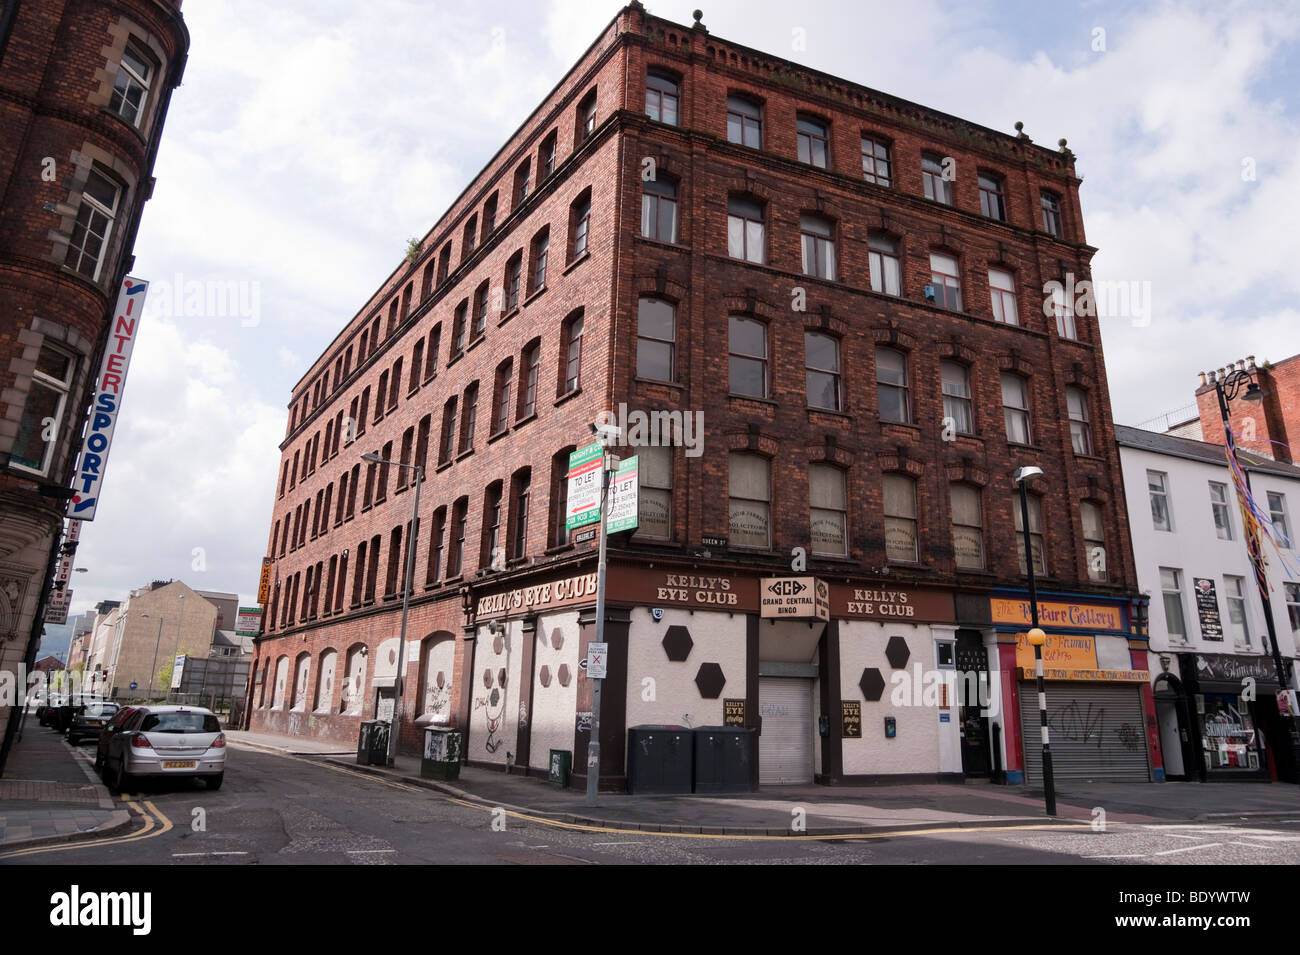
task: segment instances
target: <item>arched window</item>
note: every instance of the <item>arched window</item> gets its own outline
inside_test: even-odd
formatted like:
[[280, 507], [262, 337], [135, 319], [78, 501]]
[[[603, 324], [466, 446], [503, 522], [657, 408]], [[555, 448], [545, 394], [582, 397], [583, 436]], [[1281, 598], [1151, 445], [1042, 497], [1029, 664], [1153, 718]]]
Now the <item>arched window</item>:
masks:
[[332, 698], [337, 660], [337, 653], [332, 649], [328, 649], [321, 654], [317, 675], [315, 696], [313, 711], [319, 713], [324, 713], [329, 711]]

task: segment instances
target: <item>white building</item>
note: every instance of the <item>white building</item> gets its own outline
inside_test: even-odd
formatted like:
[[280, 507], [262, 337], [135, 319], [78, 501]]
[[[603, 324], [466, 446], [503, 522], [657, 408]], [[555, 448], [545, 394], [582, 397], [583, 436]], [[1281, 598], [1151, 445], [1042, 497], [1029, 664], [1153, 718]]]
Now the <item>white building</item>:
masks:
[[[1287, 724], [1278, 717], [1276, 698], [1278, 678], [1271, 652], [1264, 608], [1243, 537], [1242, 518], [1223, 446], [1118, 425], [1116, 429], [1140, 590], [1149, 596], [1150, 664], [1166, 777], [1176, 779], [1269, 778], [1271, 766], [1285, 768], [1294, 757]], [[1300, 504], [1300, 468], [1241, 454], [1253, 498], [1271, 517], [1284, 546], [1281, 556], [1265, 541], [1273, 620], [1282, 657], [1294, 659], [1300, 652], [1300, 574], [1294, 578], [1300, 559], [1292, 533]]]

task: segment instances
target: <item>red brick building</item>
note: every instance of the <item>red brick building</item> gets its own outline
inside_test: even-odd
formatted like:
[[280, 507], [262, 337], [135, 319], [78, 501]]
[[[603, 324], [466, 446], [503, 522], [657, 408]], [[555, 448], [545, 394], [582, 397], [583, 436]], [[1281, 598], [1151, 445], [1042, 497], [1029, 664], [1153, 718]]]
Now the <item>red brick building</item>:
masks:
[[[592, 692], [581, 666], [594, 631], [596, 549], [563, 528], [568, 453], [592, 442], [588, 425], [609, 409], [626, 426], [641, 412], [691, 425], [670, 447], [629, 430], [641, 468], [640, 528], [611, 537], [606, 635], [611, 651], [601, 716], [602, 785], [623, 786], [628, 726], [738, 724], [761, 730], [757, 770], [762, 782], [956, 777], [1022, 771], [1015, 639], [1025, 587], [1011, 473], [1022, 464], [1042, 467], [1030, 523], [1045, 598], [1077, 609], [1061, 629], [1096, 635], [1098, 667], [1129, 667], [1129, 608], [1135, 581], [1098, 325], [1044, 295], [1050, 281], [1090, 273], [1072, 157], [807, 68], [650, 15], [637, 3], [626, 6], [310, 368], [293, 392], [269, 539], [275, 583], [256, 663], [251, 728], [352, 740], [394, 683], [413, 471], [363, 462], [362, 453], [424, 466], [401, 719], [403, 749], [415, 750], [423, 725], [454, 724], [464, 732], [466, 760], [546, 773], [549, 749], [568, 750], [582, 782]], [[948, 698], [927, 706], [892, 702], [889, 690], [920, 664], [924, 672], [988, 672], [1005, 712], [985, 719]], [[808, 578], [828, 610], [796, 620], [766, 617], [759, 592], [783, 577]]]
[[1258, 366], [1253, 355], [1222, 368], [1200, 373], [1196, 396], [1197, 421], [1185, 423], [1173, 429], [1180, 433], [1221, 445], [1225, 442], [1221, 415], [1214, 382], [1236, 371], [1250, 371], [1263, 393], [1262, 402], [1245, 401], [1245, 389], [1229, 403], [1230, 424], [1236, 436], [1239, 448], [1285, 463], [1295, 463], [1293, 445], [1300, 440], [1300, 354], [1275, 363], [1266, 361]]
[[[120, 287], [133, 264], [132, 247], [153, 182], [152, 170], [172, 91], [180, 83], [190, 42], [178, 0], [26, 0], [0, 9], [0, 282], [0, 565], [0, 668], [13, 672], [33, 662], [40, 638], [49, 581], [63, 529], [69, 486], [84, 419]], [[0, 712], [0, 772], [16, 725], [7, 705]]]

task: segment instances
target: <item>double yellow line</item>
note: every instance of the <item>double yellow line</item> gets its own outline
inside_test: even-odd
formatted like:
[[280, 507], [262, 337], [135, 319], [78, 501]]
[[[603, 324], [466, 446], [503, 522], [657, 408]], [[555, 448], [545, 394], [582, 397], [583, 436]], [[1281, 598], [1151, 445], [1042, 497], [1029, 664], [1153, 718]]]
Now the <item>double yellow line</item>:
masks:
[[122, 800], [128, 809], [139, 814], [142, 820], [142, 826], [132, 832], [117, 836], [45, 846], [38, 846], [6, 853], [0, 853], [0, 860], [30, 855], [122, 844], [139, 841], [161, 835], [173, 829], [174, 825], [168, 817], [158, 809], [152, 801], [144, 800], [138, 802], [132, 798], [126, 797]]

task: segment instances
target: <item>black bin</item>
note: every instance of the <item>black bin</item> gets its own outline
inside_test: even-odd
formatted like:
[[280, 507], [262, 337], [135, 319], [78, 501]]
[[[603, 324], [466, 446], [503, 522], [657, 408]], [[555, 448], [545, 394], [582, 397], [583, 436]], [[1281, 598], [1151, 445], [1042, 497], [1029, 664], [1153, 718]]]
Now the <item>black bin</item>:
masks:
[[358, 744], [357, 757], [358, 764], [365, 765], [387, 765], [388, 725], [386, 721], [375, 720], [361, 722]]
[[693, 766], [693, 744], [691, 731], [681, 726], [655, 725], [642, 725], [628, 728], [627, 789], [631, 794], [689, 794], [692, 790]]
[[732, 793], [757, 791], [754, 755], [754, 729], [726, 726], [694, 728], [694, 793]]

